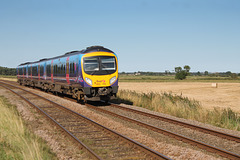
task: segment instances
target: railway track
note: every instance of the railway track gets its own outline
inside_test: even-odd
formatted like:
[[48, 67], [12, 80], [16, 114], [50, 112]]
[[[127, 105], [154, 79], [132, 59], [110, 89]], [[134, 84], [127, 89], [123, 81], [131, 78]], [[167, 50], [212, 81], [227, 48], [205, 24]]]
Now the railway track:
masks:
[[[221, 148], [216, 147], [196, 140], [174, 132], [148, 124], [144, 122], [130, 118], [129, 117], [118, 114], [116, 112], [112, 112], [104, 109], [100, 107], [96, 107], [96, 105], [86, 104], [85, 105], [94, 110], [110, 115], [138, 125], [153, 131], [156, 132], [172, 137], [180, 141], [182, 141], [198, 147], [207, 151], [215, 153], [223, 157], [234, 160], [239, 159], [240, 159], [240, 155], [226, 150]], [[113, 105], [116, 107], [116, 104]]]
[[[117, 117], [126, 121], [128, 121], [144, 127], [154, 131], [177, 139], [178, 140], [197, 146], [208, 151], [216, 153], [224, 157], [231, 159], [240, 159], [240, 155], [220, 148], [215, 147], [199, 141], [183, 136], [161, 128], [153, 126], [137, 120], [126, 117], [104, 109], [101, 107], [97, 107], [93, 105], [89, 104], [85, 104], [85, 105], [94, 110]], [[148, 113], [130, 108], [118, 105], [111, 103], [107, 106], [111, 107], [141, 115], [161, 121], [165, 121], [166, 122], [171, 123], [199, 131], [205, 133], [220, 137], [231, 141], [240, 142], [240, 137], [222, 132], [216, 131], [208, 128], [202, 127], [188, 123], [165, 117]], [[72, 101], [76, 101], [75, 100], [65, 97], [66, 98]]]
[[20, 97], [33, 107], [37, 109], [40, 113], [45, 115], [53, 124], [57, 126], [61, 129], [68, 135], [83, 149], [88, 152], [92, 159], [171, 159], [166, 156], [147, 147], [137, 142], [99, 124], [84, 116], [54, 102], [50, 100], [29, 91], [22, 88], [17, 87], [13, 85], [2, 82], [0, 82], [0, 86], [4, 87]]
[[112, 103], [109, 103], [110, 106], [116, 108], [123, 110], [141, 115], [152, 118], [158, 120], [167, 122], [182, 126], [192, 129], [202, 132], [210, 134], [216, 136], [233, 141], [239, 142], [240, 144], [240, 137], [235, 135], [229, 134], [222, 132], [210, 129], [210, 128], [203, 127], [189, 123], [188, 123], [174, 119], [162, 116], [149, 113], [141, 111], [131, 108], [126, 107]]

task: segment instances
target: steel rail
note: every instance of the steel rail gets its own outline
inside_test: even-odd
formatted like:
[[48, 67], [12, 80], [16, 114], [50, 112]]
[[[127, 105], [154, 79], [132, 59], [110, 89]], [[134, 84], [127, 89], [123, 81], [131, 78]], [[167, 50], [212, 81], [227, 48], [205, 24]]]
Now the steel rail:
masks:
[[210, 129], [210, 128], [203, 127], [196, 125], [184, 122], [170, 118], [161, 116], [160, 115], [156, 115], [149, 113], [141, 111], [135, 109], [129, 108], [123, 106], [117, 105], [113, 103], [109, 103], [111, 107], [119, 108], [119, 109], [128, 111], [142, 115], [156, 119], [167, 122], [183, 126], [189, 128], [193, 129], [206, 133], [213, 135], [230, 140], [238, 142], [240, 142], [240, 137], [238, 136], [237, 136], [222, 132]]
[[[130, 143], [134, 145], [141, 150], [148, 154], [149, 154], [157, 159], [165, 159], [169, 160], [170, 158], [148, 147], [138, 142], [112, 130], [103, 126], [104, 125], [99, 124], [88, 118], [78, 113], [67, 108], [52, 101], [41, 96], [31, 92], [22, 88], [17, 87], [10, 84], [4, 83], [5, 82], [0, 82], [1, 83], [17, 88], [29, 93], [47, 101], [59, 107], [60, 107], [65, 110], [72, 113], [75, 117], [76, 116], [83, 118], [97, 126], [100, 127], [105, 130], [117, 136], [126, 142]], [[9, 88], [4, 86], [0, 84], [2, 86], [8, 89], [19, 96], [24, 99], [27, 99], [25, 98]], [[65, 128], [64, 127], [59, 124], [61, 128]], [[28, 103], [32, 103], [28, 100], [27, 101]], [[39, 107], [40, 111], [43, 111], [40, 109]], [[67, 133], [71, 133], [67, 131]], [[73, 134], [72, 136], [74, 136], [76, 138]], [[35, 106], [34, 104], [33, 106]], [[50, 119], [52, 119], [51, 117]]]
[[[98, 156], [98, 155], [82, 142], [72, 134], [60, 124], [55, 120], [51, 117], [44, 111], [39, 107], [31, 102], [29, 100], [18, 93], [14, 91], [8, 87], [1, 84], [0, 85], [1, 86], [7, 89], [21, 98], [25, 101], [30, 105], [35, 108], [41, 113], [45, 116], [52, 122], [53, 122], [53, 124], [57, 126], [63, 131], [67, 134], [76, 142], [81, 146], [80, 149], [83, 149], [89, 153], [93, 159], [100, 160], [102, 160], [102, 158]], [[2, 83], [1, 81], [0, 83]]]
[[[145, 112], [130, 108], [118, 105], [113, 103], [109, 103], [111, 107], [119, 108], [120, 109], [125, 110], [142, 115], [156, 119], [163, 121], [168, 122], [179, 125], [202, 132], [217, 136], [223, 138], [234, 141], [239, 142], [240, 142], [240, 137], [235, 135], [230, 134], [215, 130], [209, 128], [203, 127], [189, 123], [174, 119], [153, 114]], [[68, 100], [72, 100], [73, 99], [67, 98]], [[5, 81], [4, 79], [3, 81]], [[8, 80], [7, 82], [9, 82]], [[15, 81], [14, 83], [16, 83]]]
[[[99, 108], [94, 107], [96, 106], [92, 106], [89, 104], [84, 104], [91, 108], [110, 115], [115, 116], [119, 118], [124, 119], [131, 122], [136, 123], [139, 125], [143, 126], [157, 132], [170, 136], [177, 139], [191, 144], [207, 150], [211, 152], [215, 152], [224, 157], [231, 159], [240, 159], [239, 155], [223, 149], [214, 147], [205, 143], [197, 141], [196, 140], [196, 144], [193, 139], [189, 138], [185, 139], [185, 137], [181, 135], [159, 128], [150, 125], [133, 119], [128, 118], [106, 110]], [[209, 129], [207, 132], [208, 128], [192, 125], [194, 124], [187, 125], [190, 123], [183, 122], [169, 118], [167, 118], [160, 116], [155, 115], [136, 110], [121, 106], [112, 103], [108, 103], [113, 107], [116, 107], [121, 109], [126, 110], [137, 113], [142, 115], [147, 116], [164, 121], [171, 122], [180, 125], [190, 128], [193, 128], [200, 131], [214, 135], [216, 135], [222, 138], [224, 138], [238, 142], [239, 142], [239, 137], [221, 132]], [[205, 148], [208, 147], [208, 149]]]
[[100, 112], [114, 116], [119, 118], [136, 124], [144, 127], [153, 131], [169, 136], [181, 141], [185, 142], [198, 147], [206, 150], [210, 152], [217, 153], [217, 154], [230, 159], [235, 160], [239, 159], [240, 160], [240, 155], [234, 153], [220, 148], [216, 147], [210, 145], [190, 138], [173, 132], [157, 127], [154, 126], [140, 121], [123, 116], [106, 110], [92, 105], [90, 104], [85, 104], [85, 105], [94, 110], [100, 111]]

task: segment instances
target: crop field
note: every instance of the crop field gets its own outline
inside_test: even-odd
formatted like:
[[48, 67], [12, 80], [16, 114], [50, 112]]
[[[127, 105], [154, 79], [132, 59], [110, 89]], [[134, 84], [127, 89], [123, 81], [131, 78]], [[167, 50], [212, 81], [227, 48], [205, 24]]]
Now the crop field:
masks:
[[[179, 80], [176, 80], [174, 75], [160, 76], [141, 75], [133, 76], [135, 75], [133, 75], [120, 75], [119, 78], [120, 82], [179, 82]], [[213, 83], [211, 82], [226, 83], [226, 82], [233, 83], [239, 83], [240, 81], [238, 78], [234, 79], [230, 78], [232, 77], [228, 77], [204, 76], [187, 76], [187, 78], [183, 81], [186, 82], [208, 82]]]
[[239, 97], [240, 89], [240, 83], [235, 83], [237, 82], [232, 83], [226, 82], [217, 83], [217, 88], [212, 86], [213, 83], [209, 82], [201, 82], [197, 81], [193, 82], [141, 82], [124, 82], [120, 81], [119, 84], [119, 89], [122, 90], [128, 90], [135, 91], [141, 93], [148, 93], [152, 92], [157, 93], [161, 93], [165, 92], [174, 94], [181, 95], [184, 97], [188, 97], [188, 98], [196, 100], [200, 102], [201, 106], [207, 109], [214, 109], [214, 107], [225, 108], [231, 108], [232, 110], [240, 113], [240, 95]]

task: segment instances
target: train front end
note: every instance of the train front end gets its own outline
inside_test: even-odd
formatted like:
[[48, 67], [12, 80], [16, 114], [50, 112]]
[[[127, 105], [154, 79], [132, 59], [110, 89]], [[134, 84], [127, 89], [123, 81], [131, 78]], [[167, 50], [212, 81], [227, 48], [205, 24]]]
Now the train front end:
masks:
[[118, 89], [118, 60], [116, 54], [114, 53], [99, 51], [101, 52], [94, 52], [83, 55], [81, 59], [82, 76], [84, 81], [84, 90], [85, 98], [86, 100], [99, 101], [99, 100], [108, 101], [116, 96]]

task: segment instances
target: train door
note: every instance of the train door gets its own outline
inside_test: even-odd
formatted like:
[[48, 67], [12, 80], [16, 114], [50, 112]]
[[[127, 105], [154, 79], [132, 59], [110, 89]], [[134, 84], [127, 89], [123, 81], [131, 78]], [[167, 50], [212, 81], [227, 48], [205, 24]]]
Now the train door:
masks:
[[70, 58], [70, 65], [69, 63], [70, 67], [70, 70], [69, 68], [70, 75], [69, 75], [71, 80], [75, 80], [74, 81], [73, 83], [77, 82], [78, 74], [78, 59], [76, 55], [74, 58], [73, 56], [71, 60]]
[[22, 68], [22, 76], [24, 79], [24, 65]]
[[52, 82], [54, 82], [53, 75], [53, 59], [51, 62], [51, 78]]
[[38, 65], [38, 80], [40, 80], [40, 62]]
[[68, 84], [70, 84], [69, 77], [69, 57], [67, 57], [66, 62], [66, 80]]
[[29, 74], [28, 73], [28, 68], [29, 68], [27, 64], [26, 67], [26, 77], [27, 79]]
[[44, 72], [43, 75], [43, 79], [46, 80], [47, 75], [47, 71], [46, 62], [44, 62], [43, 67]]
[[32, 65], [31, 63], [31, 67], [30, 71], [31, 75], [31, 80], [32, 78]]

